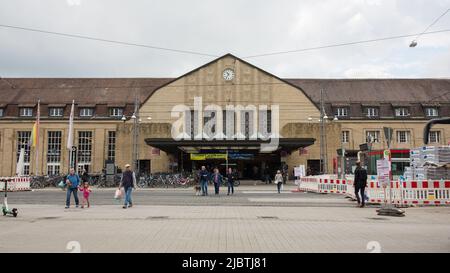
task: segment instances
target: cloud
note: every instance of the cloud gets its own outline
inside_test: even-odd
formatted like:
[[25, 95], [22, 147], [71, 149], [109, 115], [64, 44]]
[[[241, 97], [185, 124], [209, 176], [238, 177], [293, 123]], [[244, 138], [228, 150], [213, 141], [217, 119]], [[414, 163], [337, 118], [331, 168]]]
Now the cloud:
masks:
[[[450, 7], [450, 0], [427, 1], [423, 0], [325, 0], [321, 1], [307, 0], [302, 1], [290, 0], [271, 1], [255, 0], [237, 0], [219, 1], [197, 0], [188, 1], [180, 0], [165, 1], [161, 0], [141, 1], [99, 0], [36, 1], [16, 0], [2, 2], [0, 13], [0, 23], [96, 37], [221, 55], [229, 52], [241, 57], [250, 55], [362, 40], [395, 35], [421, 32], [438, 16]], [[212, 58], [104, 43], [1, 28], [0, 26], [0, 76], [7, 77], [173, 77], [179, 76], [213, 59]], [[450, 33], [421, 36], [417, 49], [407, 47], [412, 39], [403, 39], [360, 45], [249, 59], [254, 64], [281, 77], [311, 78], [360, 76], [365, 77], [418, 77], [449, 76], [450, 71], [445, 61], [450, 51]], [[432, 30], [450, 28], [450, 14], [448, 14]]]

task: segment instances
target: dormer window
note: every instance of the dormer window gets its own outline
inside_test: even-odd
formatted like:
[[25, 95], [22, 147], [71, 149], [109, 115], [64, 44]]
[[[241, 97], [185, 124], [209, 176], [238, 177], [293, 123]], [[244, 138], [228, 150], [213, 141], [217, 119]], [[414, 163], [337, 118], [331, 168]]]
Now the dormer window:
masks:
[[338, 107], [337, 109], [336, 107], [335, 115], [338, 117], [348, 117], [348, 108], [344, 107]]
[[119, 118], [123, 116], [123, 108], [122, 108], [114, 107], [116, 108], [111, 108], [109, 109], [109, 113], [110, 117], [114, 117]]
[[52, 117], [63, 117], [64, 110], [63, 108], [51, 107], [53, 108], [49, 108], [49, 116]]
[[94, 109], [92, 108], [81, 108], [79, 113], [80, 117], [92, 117], [94, 112]]
[[366, 115], [369, 119], [370, 118], [378, 117], [379, 115], [379, 109], [375, 107], [367, 107], [365, 113], [366, 111]]
[[396, 108], [395, 111], [395, 116], [398, 117], [406, 117], [410, 116], [409, 109], [405, 107], [399, 107], [401, 108]]
[[425, 108], [425, 115], [428, 117], [438, 117], [439, 115], [438, 109], [435, 107], [429, 107]]
[[33, 108], [25, 107], [24, 108], [20, 108], [20, 112], [19, 113], [20, 117], [32, 117], [33, 115]]

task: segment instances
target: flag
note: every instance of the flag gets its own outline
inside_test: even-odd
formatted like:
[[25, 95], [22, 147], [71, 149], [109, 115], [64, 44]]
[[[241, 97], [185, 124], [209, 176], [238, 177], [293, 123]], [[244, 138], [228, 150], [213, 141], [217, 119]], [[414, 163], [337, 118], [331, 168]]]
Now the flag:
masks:
[[38, 100], [37, 112], [36, 119], [35, 123], [34, 123], [31, 135], [30, 146], [34, 148], [36, 148], [37, 144], [39, 140], [39, 133], [40, 115], [40, 100]]
[[73, 99], [72, 103], [70, 115], [69, 122], [68, 140], [67, 141], [67, 149], [71, 150], [73, 145], [73, 136], [74, 130], [73, 126], [74, 112], [74, 101]]

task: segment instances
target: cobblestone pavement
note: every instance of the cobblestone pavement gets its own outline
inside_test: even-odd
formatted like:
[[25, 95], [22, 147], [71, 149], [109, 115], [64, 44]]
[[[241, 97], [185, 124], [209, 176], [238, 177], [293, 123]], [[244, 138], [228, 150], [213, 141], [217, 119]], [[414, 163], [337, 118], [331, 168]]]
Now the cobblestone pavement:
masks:
[[[9, 203], [19, 209], [19, 218], [0, 217], [0, 252], [69, 252], [70, 246], [79, 244], [81, 252], [286, 252], [369, 252], [379, 250], [383, 252], [450, 252], [450, 207], [406, 208], [406, 217], [398, 218], [377, 215], [374, 207], [360, 209], [339, 195], [317, 195], [298, 193], [261, 193], [271, 190], [264, 187], [242, 187], [235, 197], [196, 197], [191, 190], [142, 190], [135, 193], [136, 206], [125, 210], [111, 199], [114, 190], [98, 190], [92, 195], [98, 197], [89, 209], [65, 209], [60, 205], [62, 193], [59, 189], [10, 194]], [[147, 195], [150, 201], [142, 202]], [[101, 204], [107, 200], [110, 204]]]

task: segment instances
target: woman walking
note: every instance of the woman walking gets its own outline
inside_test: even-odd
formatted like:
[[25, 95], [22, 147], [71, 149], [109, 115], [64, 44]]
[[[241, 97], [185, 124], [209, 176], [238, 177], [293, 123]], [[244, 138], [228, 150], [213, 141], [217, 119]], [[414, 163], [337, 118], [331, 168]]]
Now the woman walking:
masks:
[[219, 195], [219, 189], [222, 182], [222, 176], [219, 172], [218, 168], [215, 168], [214, 171], [214, 175], [213, 173], [212, 179], [214, 184], [215, 190], [215, 195]]
[[279, 195], [281, 192], [281, 187], [283, 183], [283, 178], [282, 174], [280, 170], [278, 170], [276, 175], [275, 176], [275, 183], [277, 184], [277, 188]]

